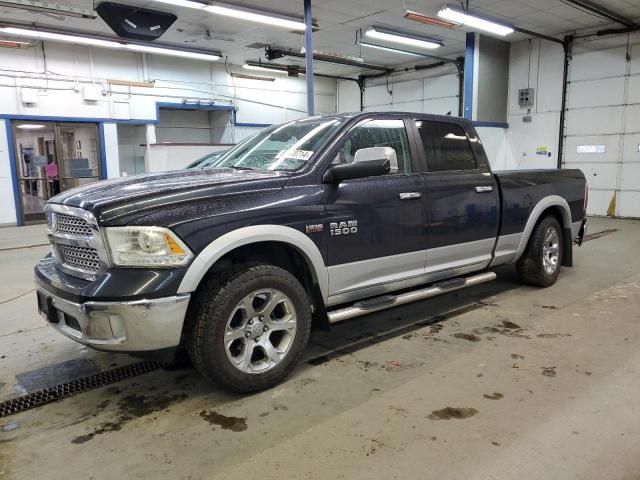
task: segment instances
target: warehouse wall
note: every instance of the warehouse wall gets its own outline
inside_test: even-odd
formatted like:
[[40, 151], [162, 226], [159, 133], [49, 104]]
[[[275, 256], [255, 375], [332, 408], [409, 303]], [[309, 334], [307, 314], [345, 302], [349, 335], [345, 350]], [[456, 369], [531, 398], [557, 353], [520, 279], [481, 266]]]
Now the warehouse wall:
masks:
[[[563, 168], [580, 168], [585, 173], [589, 186], [589, 214], [630, 217], [640, 217], [640, 93], [640, 33], [629, 35], [585, 38], [574, 41], [569, 73]], [[557, 162], [562, 85], [563, 53], [561, 46], [549, 42], [534, 40], [511, 44], [509, 92], [509, 128], [507, 136], [506, 167], [515, 169], [530, 168], [556, 168]], [[530, 109], [519, 107], [517, 101], [517, 90], [529, 86], [535, 88], [535, 105]], [[528, 116], [531, 122], [523, 121]]]
[[[306, 116], [306, 77], [294, 78], [274, 74], [274, 82], [232, 78], [225, 70], [224, 65], [190, 60], [61, 44], [42, 42], [36, 47], [28, 49], [0, 49], [0, 112], [4, 117], [17, 115], [26, 116], [74, 117], [113, 120], [104, 126], [108, 177], [119, 175], [117, 123], [136, 121], [144, 123], [156, 120], [156, 103], [197, 103], [223, 105], [233, 105], [237, 110], [236, 120], [241, 124], [271, 124]], [[10, 173], [9, 149], [4, 122], [0, 120], [0, 223], [14, 224], [16, 220], [13, 197], [13, 184]], [[336, 83], [333, 79], [315, 78], [315, 104], [317, 113], [332, 113], [336, 111]], [[259, 129], [254, 126], [227, 126], [216, 133], [227, 141], [238, 141]], [[100, 92], [98, 101], [84, 101], [82, 90], [95, 84]], [[110, 84], [110, 79], [138, 82], [151, 82], [148, 87]], [[22, 93], [35, 95], [35, 104], [27, 105], [22, 102]], [[243, 72], [241, 67], [229, 66], [230, 71]]]

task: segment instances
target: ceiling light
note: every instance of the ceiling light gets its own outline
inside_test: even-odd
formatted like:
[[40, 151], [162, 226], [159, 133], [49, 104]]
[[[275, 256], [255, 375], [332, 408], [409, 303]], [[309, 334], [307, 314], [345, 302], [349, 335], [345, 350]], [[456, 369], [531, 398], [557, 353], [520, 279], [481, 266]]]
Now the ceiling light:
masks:
[[452, 23], [444, 20], [443, 20], [425, 15], [421, 13], [410, 10], [405, 10], [404, 18], [428, 25], [432, 25], [444, 28], [451, 29], [456, 25]]
[[264, 81], [268, 81], [272, 82], [275, 81], [275, 77], [269, 77], [253, 75], [249, 75], [240, 73], [231, 73], [232, 78], [238, 78], [251, 80]]
[[10, 27], [1, 27], [0, 34], [14, 35], [24, 37], [35, 38], [41, 40], [47, 40], [113, 49], [126, 49], [131, 51], [168, 56], [173, 56], [198, 60], [213, 61], [219, 60], [221, 56], [215, 53], [210, 53], [177, 49], [168, 47], [152, 46], [100, 39], [79, 35], [70, 35], [52, 32]]
[[244, 69], [251, 70], [266, 71], [272, 73], [281, 73], [288, 74], [287, 70], [283, 70], [278, 68], [271, 67], [254, 64], [245, 63], [243, 66]]
[[208, 61], [216, 61], [221, 58], [219, 55], [182, 50], [151, 46], [132, 44], [126, 44], [125, 47], [129, 50], [144, 53], [148, 53], [167, 56], [171, 56]]
[[254, 10], [247, 9], [234, 5], [229, 5], [217, 4], [205, 7], [204, 10], [214, 14], [226, 16], [270, 25], [283, 27], [293, 30], [305, 30], [306, 26], [302, 20], [294, 19], [270, 13], [264, 13]]
[[428, 38], [391, 30], [379, 27], [371, 26], [364, 34], [368, 37], [415, 47], [429, 49], [434, 49], [443, 45], [441, 41]]
[[457, 24], [489, 32], [501, 36], [505, 36], [514, 32], [514, 29], [510, 26], [487, 20], [477, 16], [454, 9], [448, 6], [444, 6], [438, 13], [438, 16], [457, 23]]
[[46, 126], [45, 125], [37, 124], [20, 124], [22, 125], [17, 125], [16, 128], [21, 129], [35, 130], [38, 129], [46, 128]]
[[403, 50], [379, 45], [373, 44], [367, 42], [359, 41], [359, 45], [370, 48], [386, 51], [393, 53], [405, 54], [406, 55], [418, 57], [423, 57], [423, 55]]
[[165, 3], [171, 5], [201, 10], [204, 10], [210, 13], [249, 21], [287, 28], [293, 30], [305, 30], [306, 26], [304, 21], [292, 17], [288, 17], [269, 12], [263, 12], [253, 9], [248, 9], [240, 6], [217, 3], [212, 5], [189, 0], [155, 0], [156, 2]]
[[62, 34], [51, 32], [25, 29], [21, 28], [7, 27], [0, 28], [0, 33], [32, 38], [49, 40], [67, 43], [72, 43], [107, 48], [122, 48], [123, 44], [113, 41], [104, 40], [88, 37]]

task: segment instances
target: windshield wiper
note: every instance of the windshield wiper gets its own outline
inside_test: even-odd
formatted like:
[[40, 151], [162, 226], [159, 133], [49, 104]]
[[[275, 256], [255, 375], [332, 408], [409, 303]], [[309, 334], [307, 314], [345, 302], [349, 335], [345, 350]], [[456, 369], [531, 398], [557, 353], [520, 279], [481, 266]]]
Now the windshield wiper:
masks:
[[227, 167], [236, 170], [253, 170], [255, 169], [251, 167], [247, 167], [231, 165]]

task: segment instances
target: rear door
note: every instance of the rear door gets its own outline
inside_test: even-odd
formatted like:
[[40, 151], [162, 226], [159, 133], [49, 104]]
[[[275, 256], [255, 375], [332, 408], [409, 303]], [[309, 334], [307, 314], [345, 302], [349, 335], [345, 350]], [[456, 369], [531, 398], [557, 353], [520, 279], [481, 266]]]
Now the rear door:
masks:
[[426, 234], [428, 247], [426, 269], [430, 279], [447, 277], [485, 268], [491, 260], [499, 224], [499, 188], [494, 177], [491, 173], [484, 157], [480, 158], [472, 144], [481, 142], [474, 132], [465, 130], [459, 123], [417, 117], [415, 121], [416, 142], [421, 146], [426, 170], [421, 174], [422, 190], [427, 218]]
[[375, 147], [390, 147], [394, 149], [398, 160], [398, 171], [393, 174], [347, 180], [339, 184], [324, 184], [324, 199], [327, 213], [329, 282], [330, 302], [337, 303], [389, 291], [400, 282], [410, 279], [418, 281], [424, 274], [426, 246], [424, 205], [422, 201], [420, 175], [415, 173], [415, 166], [405, 122], [403, 118], [374, 118], [363, 119], [352, 128], [339, 147], [332, 164], [353, 162], [356, 153], [359, 149]]

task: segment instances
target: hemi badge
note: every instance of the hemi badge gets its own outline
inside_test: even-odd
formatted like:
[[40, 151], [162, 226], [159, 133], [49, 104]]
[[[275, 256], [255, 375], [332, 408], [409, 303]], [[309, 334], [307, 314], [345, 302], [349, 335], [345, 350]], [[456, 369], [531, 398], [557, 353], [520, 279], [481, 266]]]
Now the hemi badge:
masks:
[[323, 224], [314, 224], [310, 225], [306, 225], [305, 231], [307, 234], [314, 233], [322, 232], [323, 230]]

